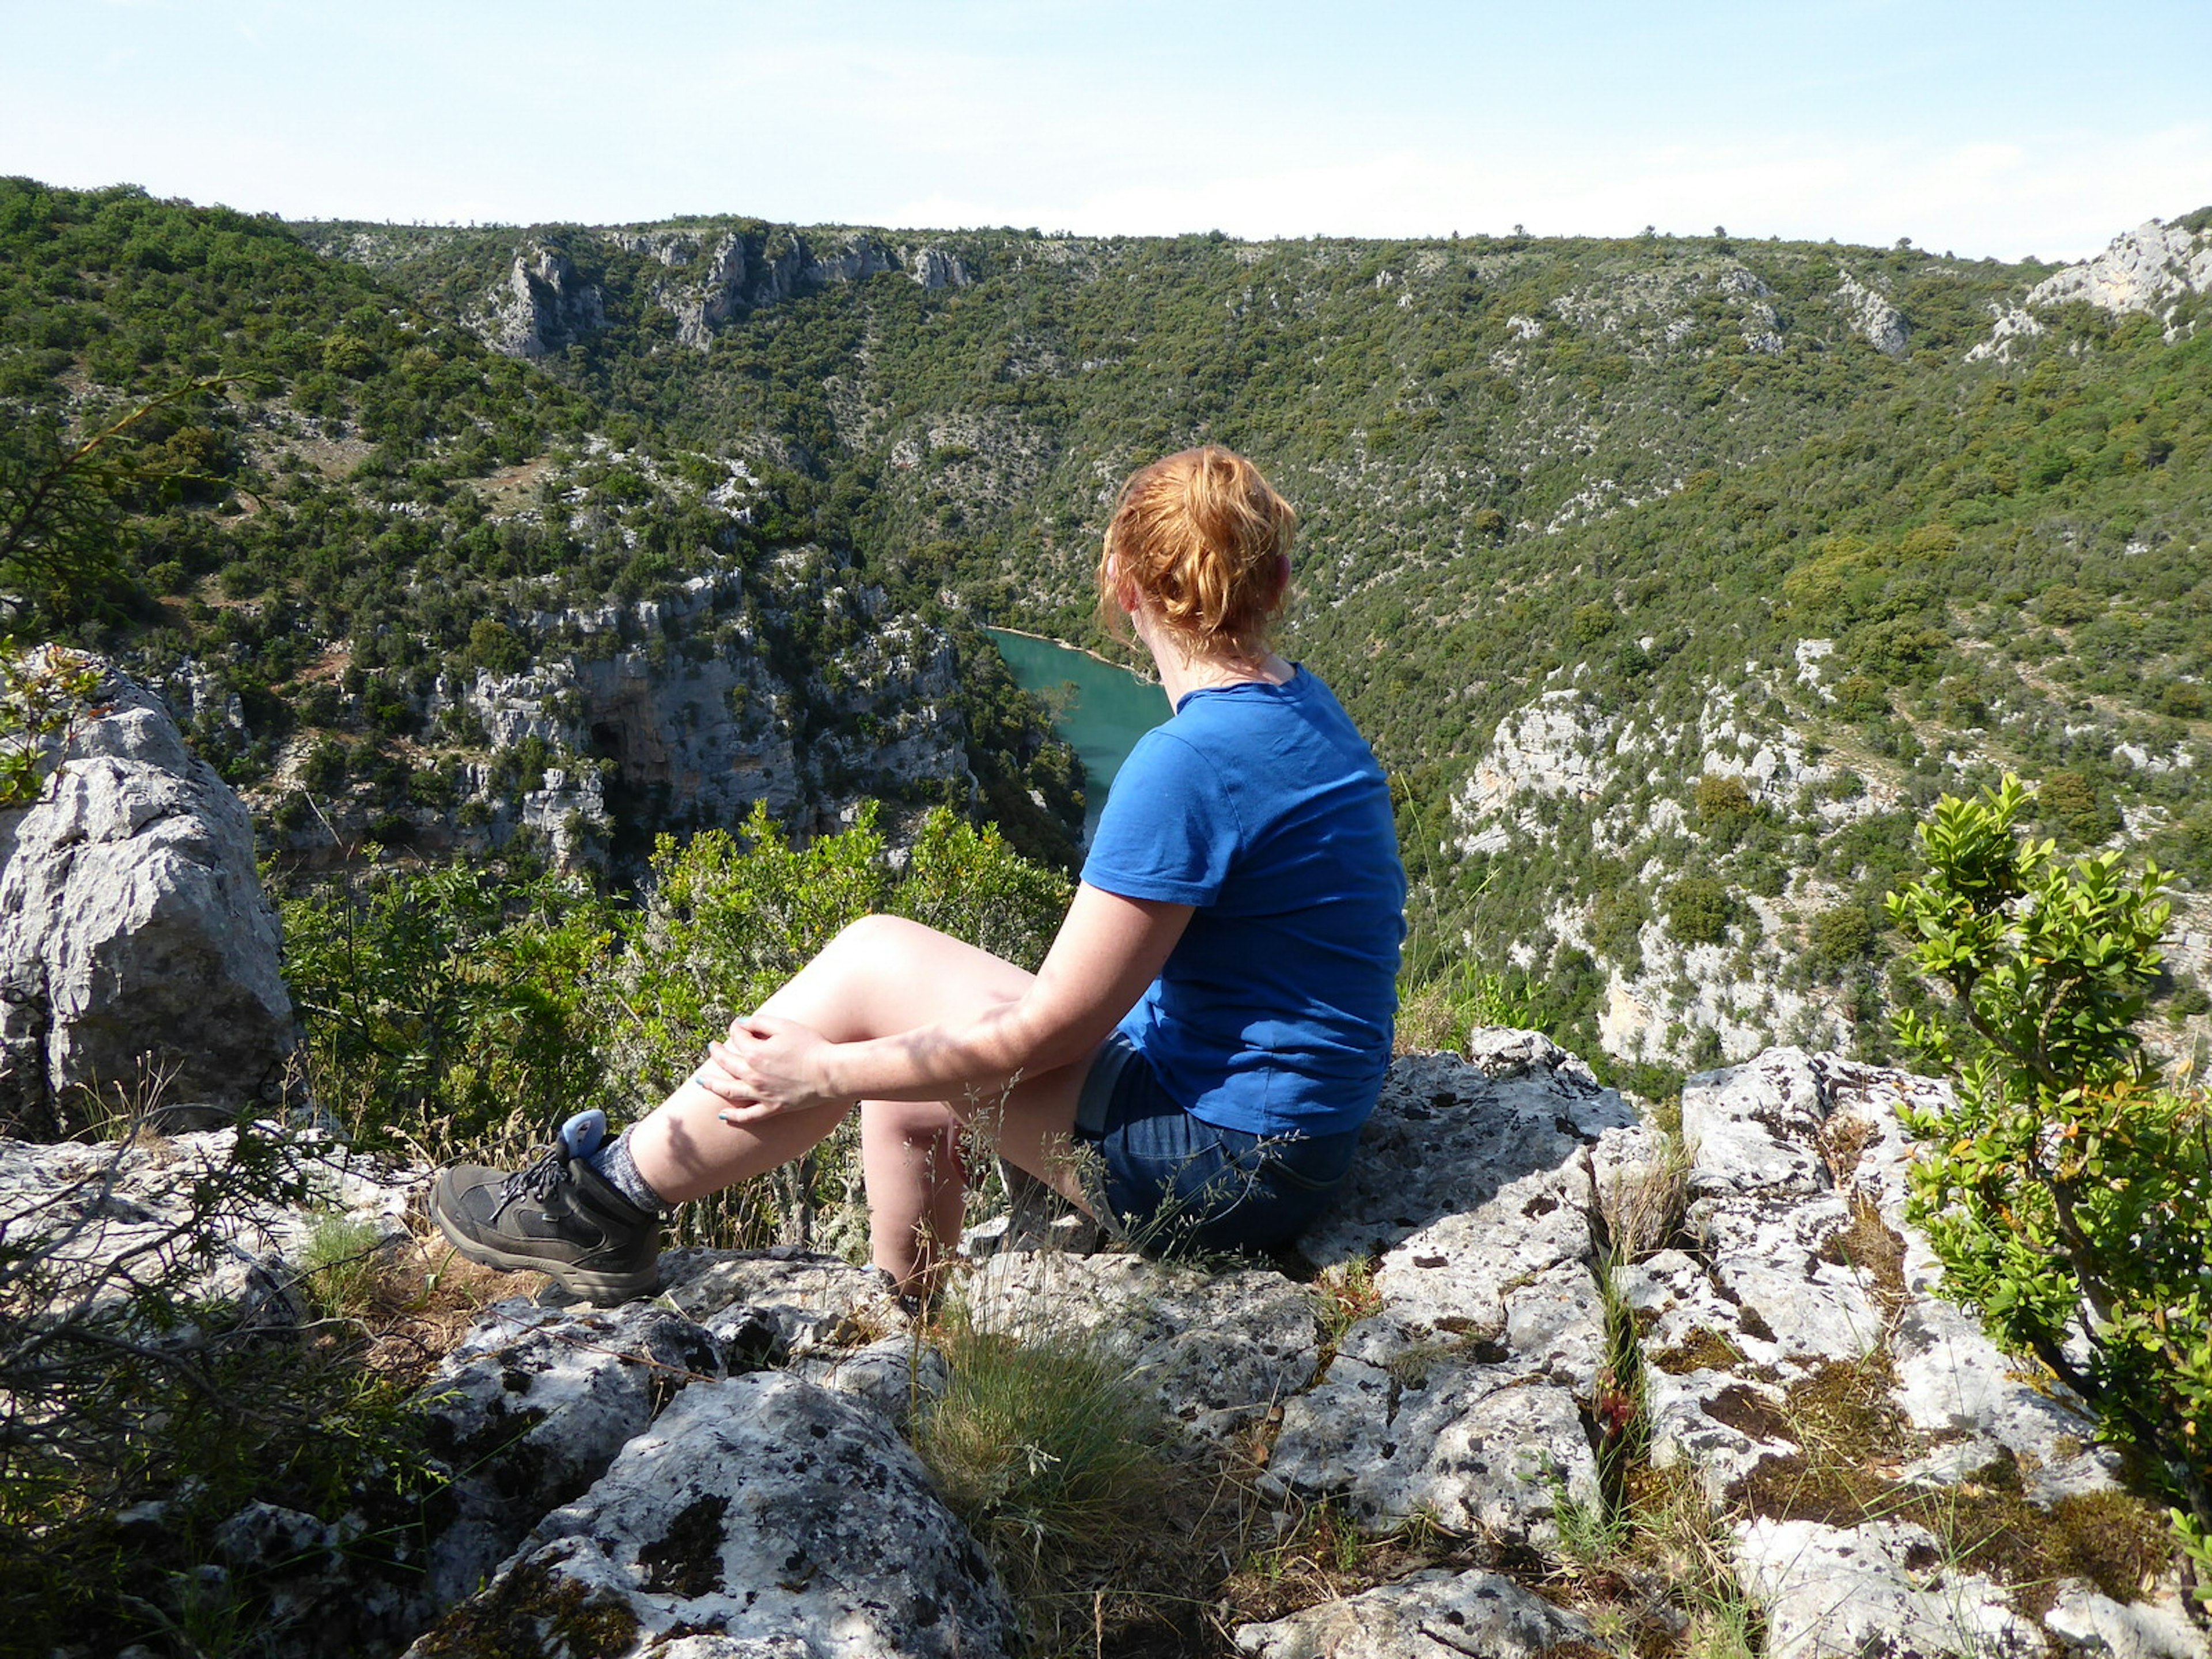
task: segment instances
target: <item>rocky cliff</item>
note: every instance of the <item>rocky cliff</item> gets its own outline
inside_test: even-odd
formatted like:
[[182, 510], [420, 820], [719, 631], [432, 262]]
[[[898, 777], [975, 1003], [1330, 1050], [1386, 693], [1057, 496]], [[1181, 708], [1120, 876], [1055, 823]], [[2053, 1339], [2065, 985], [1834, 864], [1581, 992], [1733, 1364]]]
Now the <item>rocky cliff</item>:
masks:
[[579, 270], [578, 258], [597, 265], [611, 254], [628, 255], [641, 298], [672, 318], [676, 339], [686, 347], [706, 351], [718, 330], [736, 318], [837, 284], [860, 282], [888, 270], [902, 273], [924, 289], [967, 286], [973, 277], [959, 255], [925, 242], [890, 242], [864, 232], [802, 232], [763, 228], [705, 231], [649, 228], [533, 234], [517, 246], [505, 279], [464, 313], [468, 325], [487, 344], [508, 356], [544, 358], [583, 343], [608, 325], [605, 274], [596, 280]]

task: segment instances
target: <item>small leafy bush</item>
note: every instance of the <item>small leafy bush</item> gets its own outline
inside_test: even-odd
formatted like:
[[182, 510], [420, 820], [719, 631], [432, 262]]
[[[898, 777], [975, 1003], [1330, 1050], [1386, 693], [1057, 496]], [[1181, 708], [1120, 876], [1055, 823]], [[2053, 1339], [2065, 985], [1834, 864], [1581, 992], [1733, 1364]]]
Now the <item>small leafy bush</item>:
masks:
[[601, 1018], [588, 981], [612, 945], [610, 907], [587, 888], [564, 878], [453, 866], [420, 872], [385, 870], [285, 902], [286, 975], [305, 1022], [304, 1060], [311, 1089], [368, 1145], [410, 1145], [438, 1158], [503, 1134], [517, 1152], [569, 1112], [598, 1103], [603, 1075], [594, 1039]]
[[[2201, 1567], [2212, 1566], [2212, 1130], [2205, 1093], [2163, 1089], [2133, 1027], [2157, 972], [2169, 911], [2154, 865], [2130, 878], [2111, 852], [2063, 865], [2052, 847], [2013, 833], [2030, 793], [2012, 776], [1976, 802], [1946, 796], [1922, 834], [1929, 873], [1887, 900], [1890, 916], [1912, 939], [1917, 967], [1951, 993], [1948, 1009], [1896, 1016], [1905, 1047], [1958, 1080], [1956, 1110], [1906, 1110], [1904, 1121], [1924, 1146], [1914, 1169], [1907, 1218], [1924, 1229], [1945, 1269], [1945, 1294], [1977, 1310], [2002, 1347], [2041, 1363], [2094, 1408], [2108, 1437], [2130, 1449], [2171, 1503], [2184, 1541]], [[2087, 1343], [2085, 1363], [2069, 1350], [2075, 1337]]]
[[40, 798], [58, 753], [57, 744], [98, 690], [100, 676], [87, 659], [59, 649], [27, 653], [11, 642], [0, 641], [0, 810], [30, 805]]

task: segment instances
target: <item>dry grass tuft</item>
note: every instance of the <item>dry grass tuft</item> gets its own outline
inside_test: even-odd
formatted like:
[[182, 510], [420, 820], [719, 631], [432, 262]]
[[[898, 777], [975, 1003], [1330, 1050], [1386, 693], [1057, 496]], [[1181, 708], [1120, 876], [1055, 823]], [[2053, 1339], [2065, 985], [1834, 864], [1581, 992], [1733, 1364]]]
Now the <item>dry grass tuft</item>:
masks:
[[1647, 1164], [1614, 1176], [1598, 1195], [1600, 1211], [1614, 1256], [1624, 1263], [1639, 1261], [1683, 1241], [1683, 1228], [1689, 1201], [1689, 1182], [1695, 1151], [1677, 1133], [1661, 1131], [1658, 1155]]

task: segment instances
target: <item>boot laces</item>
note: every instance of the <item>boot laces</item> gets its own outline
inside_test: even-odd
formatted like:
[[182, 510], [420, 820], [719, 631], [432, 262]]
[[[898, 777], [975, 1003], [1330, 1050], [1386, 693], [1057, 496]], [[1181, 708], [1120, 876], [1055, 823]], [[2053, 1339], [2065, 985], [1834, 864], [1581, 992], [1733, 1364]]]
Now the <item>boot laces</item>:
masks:
[[557, 1140], [530, 1165], [508, 1176], [501, 1187], [501, 1203], [511, 1202], [526, 1195], [542, 1200], [566, 1180], [568, 1155], [566, 1146]]

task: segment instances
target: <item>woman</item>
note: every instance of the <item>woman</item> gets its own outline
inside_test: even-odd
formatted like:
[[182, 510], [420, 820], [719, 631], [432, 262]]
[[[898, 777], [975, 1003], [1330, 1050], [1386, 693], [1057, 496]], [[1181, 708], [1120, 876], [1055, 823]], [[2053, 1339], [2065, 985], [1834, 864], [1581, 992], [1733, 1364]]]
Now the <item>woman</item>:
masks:
[[1097, 569], [1102, 617], [1129, 625], [1155, 661], [1175, 716], [1139, 742], [1114, 784], [1066, 918], [1036, 975], [910, 921], [876, 915], [854, 924], [728, 1036], [656, 1111], [611, 1143], [596, 1112], [572, 1119], [545, 1158], [518, 1174], [460, 1165], [440, 1178], [431, 1210], [457, 1249], [488, 1266], [546, 1271], [575, 1293], [606, 1301], [643, 1292], [654, 1282], [657, 1223], [665, 1210], [799, 1157], [858, 1106], [875, 1261], [908, 1290], [925, 1285], [940, 1245], [959, 1237], [963, 1195], [957, 1140], [972, 1125], [1007, 1159], [1089, 1210], [1146, 1237], [1220, 1247], [1279, 1245], [1296, 1237], [1346, 1173], [1389, 1059], [1405, 888], [1385, 781], [1367, 747], [1325, 686], [1269, 647], [1267, 628], [1287, 595], [1295, 514], [1246, 459], [1211, 446], [1152, 463], [1124, 486]]

